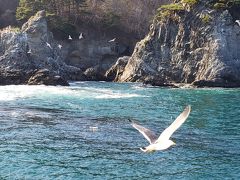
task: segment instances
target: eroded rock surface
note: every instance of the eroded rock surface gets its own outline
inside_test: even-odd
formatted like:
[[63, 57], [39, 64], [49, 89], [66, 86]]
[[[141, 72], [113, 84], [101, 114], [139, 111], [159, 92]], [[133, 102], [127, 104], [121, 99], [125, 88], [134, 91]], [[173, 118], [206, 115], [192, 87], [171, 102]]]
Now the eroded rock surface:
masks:
[[[52, 73], [64, 79], [69, 80], [84, 80], [84, 75], [80, 68], [75, 67], [67, 65], [63, 60], [61, 52], [53, 38], [52, 33], [48, 31], [45, 11], [40, 11], [34, 16], [29, 19], [22, 27], [22, 29], [14, 29], [10, 27], [6, 28], [0, 32], [0, 79], [0, 84], [25, 84], [33, 73], [37, 70], [44, 69], [48, 69]], [[13, 78], [14, 73], [16, 73], [16, 77]]]
[[[235, 21], [228, 10], [222, 11], [209, 9], [200, 3], [191, 10], [186, 10], [182, 12], [174, 14], [174, 18], [169, 18], [165, 21], [155, 22], [151, 27], [149, 34], [141, 41], [137, 43], [133, 54], [130, 58], [122, 74], [116, 74], [116, 79], [121, 82], [130, 81], [138, 81], [153, 84], [164, 84], [179, 83], [192, 84], [201, 87], [205, 86], [236, 87], [240, 87], [240, 28]], [[209, 17], [208, 21], [204, 20], [205, 16]]]

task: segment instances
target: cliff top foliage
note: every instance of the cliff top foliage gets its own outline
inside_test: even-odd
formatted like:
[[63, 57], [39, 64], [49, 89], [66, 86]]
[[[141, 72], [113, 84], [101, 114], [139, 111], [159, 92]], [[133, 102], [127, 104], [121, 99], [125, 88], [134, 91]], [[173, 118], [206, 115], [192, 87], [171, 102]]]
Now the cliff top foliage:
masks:
[[[174, 15], [175, 13], [187, 10], [191, 10], [192, 8], [193, 7], [199, 3], [201, 3], [207, 7], [214, 9], [220, 10], [224, 10], [229, 9], [229, 10], [234, 7], [237, 7], [238, 11], [240, 8], [240, 0], [208, 0], [210, 1], [202, 0], [177, 0], [179, 1], [174, 1], [174, 3], [172, 3], [165, 5], [159, 6], [161, 7], [157, 10], [157, 14], [154, 18], [158, 21], [163, 21], [170, 17], [174, 17]], [[210, 18], [209, 17], [211, 16], [205, 16], [203, 20], [205, 21], [203, 22], [209, 22]]]
[[169, 3], [172, 0], [20, 0], [19, 5], [16, 16], [19, 21], [23, 23], [31, 16], [35, 14], [38, 10], [46, 10], [49, 24], [52, 29], [62, 32], [66, 34], [70, 34], [74, 35], [74, 27], [82, 22], [87, 23], [91, 25], [97, 26], [97, 28], [109, 29], [110, 28], [118, 28], [128, 33], [136, 34], [138, 38], [142, 38], [146, 33], [151, 22], [153, 15], [155, 14], [158, 7], [163, 4]]
[[211, 3], [213, 4], [213, 8], [216, 9], [226, 9], [231, 8], [231, 7], [236, 5], [240, 5], [240, 0], [215, 0]]
[[155, 17], [156, 20], [159, 21], [163, 21], [167, 18], [174, 14], [174, 13], [179, 11], [183, 11], [188, 8], [189, 9], [190, 9], [200, 1], [198, 0], [179, 0], [181, 1], [177, 1], [177, 2], [165, 5], [162, 5], [157, 11], [157, 15]]

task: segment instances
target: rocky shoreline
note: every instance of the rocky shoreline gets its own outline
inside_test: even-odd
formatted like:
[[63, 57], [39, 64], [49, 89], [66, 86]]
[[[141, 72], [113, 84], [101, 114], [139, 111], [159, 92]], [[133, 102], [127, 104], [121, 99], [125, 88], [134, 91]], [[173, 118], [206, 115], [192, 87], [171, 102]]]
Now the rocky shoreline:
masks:
[[93, 41], [90, 36], [88, 39], [65, 40], [60, 42], [54, 39], [52, 34], [48, 29], [45, 11], [41, 11], [32, 17], [19, 29], [8, 27], [0, 31], [0, 85], [21, 84], [28, 84], [32, 85], [34, 84], [57, 85], [68, 85], [67, 81], [108, 80], [105, 76], [105, 72], [115, 63], [118, 57], [122, 53], [128, 48], [126, 46], [120, 43], [111, 42], [110, 44], [106, 39], [101, 41], [97, 40]]
[[[140, 82], [156, 86], [177, 87], [224, 87], [228, 88], [235, 87], [240, 87], [240, 44], [240, 27], [235, 22], [237, 17], [233, 17], [228, 10], [222, 11], [209, 9], [200, 3], [191, 9], [187, 8], [183, 11], [174, 13], [174, 20], [171, 16], [165, 21], [154, 21], [147, 36], [137, 44], [131, 56], [122, 56], [129, 46], [115, 42], [110, 43], [105, 39], [99, 42], [87, 39], [69, 40], [60, 42], [54, 39], [52, 34], [48, 29], [45, 12], [41, 11], [31, 18], [23, 25], [21, 29], [7, 28], [0, 31], [0, 85], [20, 84], [39, 85], [37, 84], [54, 85], [61, 85], [65, 86], [69, 85], [67, 81], [102, 81], [100, 80], [119, 82]], [[208, 22], [203, 22], [202, 17], [207, 15], [212, 18]]]
[[[116, 78], [119, 82], [140, 82], [160, 86], [171, 86], [175, 84], [189, 84], [195, 87], [240, 87], [240, 27], [235, 21], [239, 16], [232, 16], [229, 10], [222, 11], [210, 9], [203, 2], [191, 7], [186, 7], [186, 9], [180, 12], [175, 12], [174, 16], [168, 18], [163, 21], [155, 21], [150, 30], [149, 34], [141, 41], [137, 44], [133, 53], [125, 67], [123, 72]], [[203, 17], [209, 17], [208, 22]]]

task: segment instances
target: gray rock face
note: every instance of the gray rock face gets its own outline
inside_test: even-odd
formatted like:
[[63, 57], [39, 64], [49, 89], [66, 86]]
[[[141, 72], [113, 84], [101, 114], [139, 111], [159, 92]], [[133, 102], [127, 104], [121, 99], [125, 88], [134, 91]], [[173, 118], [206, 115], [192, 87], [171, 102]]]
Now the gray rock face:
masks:
[[[83, 72], [79, 68], [70, 66], [65, 63], [62, 56], [61, 52], [54, 40], [52, 34], [48, 30], [46, 19], [44, 11], [40, 11], [34, 16], [30, 18], [28, 22], [23, 25], [21, 30], [12, 29], [10, 27], [0, 31], [0, 80], [1, 78], [0, 84], [25, 84], [35, 71], [41, 69], [48, 69], [50, 72], [69, 80], [83, 80], [84, 78]], [[19, 75], [17, 76], [23, 75], [23, 77], [20, 77], [15, 81], [11, 78], [15, 71]]]
[[[98, 32], [88, 27], [84, 30], [79, 31], [84, 33], [84, 38], [79, 40], [76, 36], [72, 41], [67, 41], [69, 42], [65, 43], [64, 42], [63, 51], [68, 51], [64, 55], [65, 62], [69, 65], [81, 68], [83, 70], [89, 72], [90, 69], [93, 70], [102, 77], [94, 76], [87, 78], [93, 80], [98, 80], [103, 78], [102, 74], [104, 75], [107, 70], [115, 63], [120, 56], [128, 51], [128, 46], [120, 42], [120, 40], [116, 39], [116, 42], [109, 42], [109, 38], [107, 36], [103, 36]], [[100, 74], [96, 71], [100, 70]], [[92, 73], [86, 73], [89, 75]]]
[[105, 74], [105, 76], [108, 80], [117, 82], [119, 80], [118, 77], [120, 77], [124, 71], [124, 69], [127, 64], [130, 57], [128, 56], [123, 56], [125, 57], [120, 57], [117, 61]]
[[88, 81], [103, 81], [107, 79], [104, 76], [105, 71], [100, 67], [102, 66], [97, 65], [97, 66], [86, 69], [86, 72], [85, 70], [84, 74], [86, 77]]
[[[199, 86], [240, 87], [240, 28], [234, 21], [230, 14], [227, 10], [223, 12], [208, 9], [202, 5], [198, 5], [193, 11], [186, 11], [180, 14], [176, 14], [174, 19], [169, 18], [166, 22], [155, 22], [151, 27], [149, 34], [141, 41], [136, 45], [135, 49], [122, 74], [117, 74], [116, 80], [121, 81], [139, 81], [152, 84], [187, 83]], [[209, 22], [204, 22], [204, 17], [206, 14], [209, 18]]]

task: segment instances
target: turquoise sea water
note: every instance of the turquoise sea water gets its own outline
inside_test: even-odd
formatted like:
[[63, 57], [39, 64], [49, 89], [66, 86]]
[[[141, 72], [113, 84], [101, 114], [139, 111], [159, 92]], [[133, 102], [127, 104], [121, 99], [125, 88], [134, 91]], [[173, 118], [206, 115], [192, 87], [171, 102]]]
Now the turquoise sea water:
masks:
[[[23, 86], [0, 86], [0, 179], [240, 179], [240, 89], [175, 89], [146, 87], [139, 84], [123, 84], [100, 82], [75, 82], [69, 87]], [[192, 112], [186, 122], [173, 134], [172, 139], [178, 144], [166, 151], [152, 153], [148, 154], [141, 152], [139, 148], [149, 144], [137, 130], [133, 129], [127, 119], [133, 120], [160, 133], [169, 125], [189, 103], [192, 107]]]

